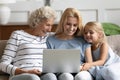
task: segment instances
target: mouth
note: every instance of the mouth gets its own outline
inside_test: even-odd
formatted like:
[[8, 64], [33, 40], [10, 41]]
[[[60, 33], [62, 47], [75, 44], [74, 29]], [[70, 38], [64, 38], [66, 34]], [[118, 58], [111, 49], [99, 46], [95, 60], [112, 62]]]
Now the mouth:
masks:
[[91, 42], [91, 38], [86, 38], [86, 41]]
[[42, 30], [41, 35], [46, 35], [47, 33], [47, 31], [43, 31]]
[[75, 31], [68, 30], [68, 33], [75, 33]]

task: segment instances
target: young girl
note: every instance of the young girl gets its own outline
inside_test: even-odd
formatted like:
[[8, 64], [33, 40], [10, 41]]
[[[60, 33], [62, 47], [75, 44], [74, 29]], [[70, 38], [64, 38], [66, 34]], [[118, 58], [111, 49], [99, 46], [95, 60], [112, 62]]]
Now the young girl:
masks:
[[[102, 70], [108, 66], [113, 63], [120, 62], [120, 57], [113, 52], [113, 51], [108, 44], [106, 38], [104, 31], [101, 24], [98, 22], [89, 22], [85, 25], [84, 30], [84, 38], [87, 42], [91, 43], [91, 45], [92, 55], [91, 53], [87, 54], [85, 54], [86, 56], [86, 62], [87, 63], [83, 64], [82, 70], [89, 70], [89, 71], [95, 79], [96, 80], [104, 80], [103, 78], [107, 75], [109, 74], [102, 75], [104, 74], [101, 73], [105, 73], [103, 71], [105, 70]], [[89, 62], [92, 61], [89, 59], [92, 59], [93, 62]], [[105, 80], [110, 80], [109, 78]]]

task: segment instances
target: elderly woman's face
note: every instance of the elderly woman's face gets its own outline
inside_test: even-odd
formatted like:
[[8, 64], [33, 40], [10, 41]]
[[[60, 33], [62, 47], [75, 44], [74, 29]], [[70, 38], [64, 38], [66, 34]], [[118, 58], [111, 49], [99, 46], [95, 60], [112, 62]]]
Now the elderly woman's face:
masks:
[[43, 35], [46, 34], [48, 32], [50, 32], [52, 28], [53, 22], [54, 24], [54, 19], [52, 18], [50, 19], [45, 20], [39, 25], [38, 25], [37, 29], [39, 29], [42, 35], [43, 33]]

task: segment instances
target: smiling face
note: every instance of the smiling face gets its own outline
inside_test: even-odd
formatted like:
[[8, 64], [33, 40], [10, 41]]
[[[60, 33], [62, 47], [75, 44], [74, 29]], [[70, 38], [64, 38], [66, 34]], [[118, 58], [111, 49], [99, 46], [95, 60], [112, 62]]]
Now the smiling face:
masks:
[[94, 45], [96, 45], [100, 43], [108, 41], [106, 39], [106, 38], [103, 27], [102, 27], [101, 23], [97, 22], [89, 22], [85, 25], [84, 29], [83, 33], [84, 31], [84, 39], [88, 42]]
[[93, 44], [97, 44], [99, 41], [100, 37], [100, 33], [96, 32], [91, 26], [86, 26], [84, 29], [84, 39], [88, 42]]
[[76, 17], [68, 17], [66, 22], [65, 23], [63, 27], [64, 31], [63, 34], [67, 35], [68, 36], [73, 36], [77, 30], [78, 26], [78, 21]]
[[46, 33], [51, 31], [53, 23], [54, 23], [54, 19], [52, 18], [50, 19], [44, 20], [43, 22], [38, 25], [37, 24], [36, 31], [38, 31], [39, 34], [40, 32], [41, 36], [47, 35], [46, 34]]

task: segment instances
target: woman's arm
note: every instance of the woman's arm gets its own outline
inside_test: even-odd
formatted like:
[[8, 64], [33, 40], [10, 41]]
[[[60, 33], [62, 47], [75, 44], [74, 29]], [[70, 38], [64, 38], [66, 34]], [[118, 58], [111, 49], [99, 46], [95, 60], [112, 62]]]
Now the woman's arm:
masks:
[[14, 74], [14, 72], [17, 67], [11, 64], [16, 54], [17, 46], [18, 48], [17, 43], [17, 38], [16, 40], [17, 35], [16, 32], [13, 32], [11, 35], [10, 39], [8, 41], [4, 51], [3, 55], [1, 59], [0, 66], [2, 71], [7, 73], [10, 74]]
[[93, 60], [92, 59], [91, 47], [88, 47], [85, 51], [85, 59], [86, 61], [83, 65], [82, 63], [81, 72], [83, 70], [87, 70], [91, 68], [91, 64], [89, 63], [92, 63]]

